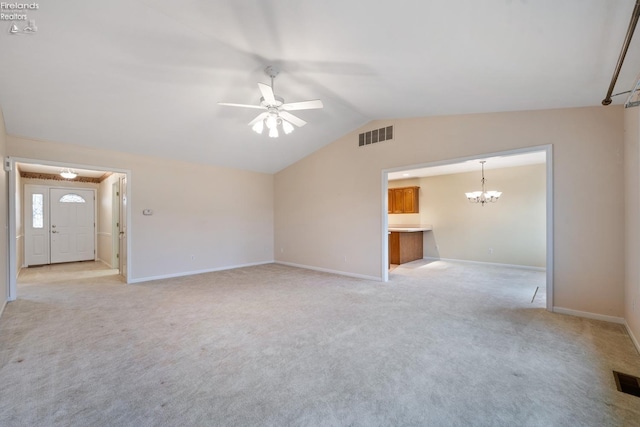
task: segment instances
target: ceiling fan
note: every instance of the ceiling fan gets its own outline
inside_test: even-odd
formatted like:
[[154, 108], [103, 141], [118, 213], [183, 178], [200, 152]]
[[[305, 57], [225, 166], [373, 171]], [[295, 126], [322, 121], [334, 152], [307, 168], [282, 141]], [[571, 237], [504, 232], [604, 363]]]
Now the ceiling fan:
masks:
[[273, 81], [280, 71], [271, 66], [267, 66], [264, 71], [271, 79], [271, 86], [261, 83], [257, 84], [262, 95], [259, 105], [240, 104], [219, 102], [219, 105], [267, 110], [261, 113], [248, 124], [254, 131], [261, 134], [265, 126], [269, 129], [269, 136], [274, 138], [279, 136], [278, 125], [281, 125], [285, 134], [291, 133], [294, 129], [293, 125], [300, 127], [304, 126], [307, 122], [292, 114], [288, 111], [324, 108], [321, 100], [313, 100], [290, 103], [286, 103], [282, 97], [275, 95], [273, 88]]

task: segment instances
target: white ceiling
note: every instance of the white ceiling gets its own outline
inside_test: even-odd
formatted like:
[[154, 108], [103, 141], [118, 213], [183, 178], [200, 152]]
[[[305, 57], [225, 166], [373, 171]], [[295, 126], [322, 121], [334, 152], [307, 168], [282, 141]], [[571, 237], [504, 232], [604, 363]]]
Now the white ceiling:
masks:
[[[372, 120], [396, 118], [600, 105], [609, 85], [634, 6], [634, 0], [445, 0], [384, 2], [380, 1], [192, 0], [121, 0], [101, 1], [63, 0], [39, 3], [39, 10], [26, 12], [37, 23], [38, 33], [14, 35], [1, 31], [0, 99], [8, 134], [272, 173], [281, 169]], [[275, 83], [275, 92], [290, 102], [319, 98], [324, 102], [325, 109], [296, 112], [309, 124], [289, 135], [274, 139], [253, 133], [247, 125], [258, 110], [217, 106], [217, 101], [258, 104], [257, 82], [270, 83], [262, 70], [271, 63], [282, 70]], [[640, 70], [639, 36], [635, 36], [614, 92], [631, 89]], [[614, 97], [614, 104], [624, 103], [626, 96]]]
[[455, 163], [406, 170], [388, 173], [388, 180], [396, 180], [462, 173], [471, 172], [478, 172], [480, 175], [481, 167], [480, 161], [485, 161], [484, 170], [539, 164], [546, 163], [546, 151], [538, 151], [529, 153], [512, 155], [498, 156], [476, 159]]

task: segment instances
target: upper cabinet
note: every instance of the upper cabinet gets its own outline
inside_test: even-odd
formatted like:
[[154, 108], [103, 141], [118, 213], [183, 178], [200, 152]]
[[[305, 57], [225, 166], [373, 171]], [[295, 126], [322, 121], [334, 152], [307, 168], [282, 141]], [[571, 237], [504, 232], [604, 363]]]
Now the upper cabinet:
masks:
[[419, 213], [419, 186], [410, 187], [392, 188], [388, 189], [388, 213], [396, 214], [405, 213]]

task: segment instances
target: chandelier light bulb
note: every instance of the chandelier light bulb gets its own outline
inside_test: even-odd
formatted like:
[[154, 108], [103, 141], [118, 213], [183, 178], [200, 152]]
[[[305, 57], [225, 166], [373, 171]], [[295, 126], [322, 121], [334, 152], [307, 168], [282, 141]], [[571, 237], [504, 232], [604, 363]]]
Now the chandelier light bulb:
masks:
[[276, 138], [277, 138], [279, 134], [277, 129], [274, 125], [274, 127], [270, 128], [269, 135], [269, 137]]

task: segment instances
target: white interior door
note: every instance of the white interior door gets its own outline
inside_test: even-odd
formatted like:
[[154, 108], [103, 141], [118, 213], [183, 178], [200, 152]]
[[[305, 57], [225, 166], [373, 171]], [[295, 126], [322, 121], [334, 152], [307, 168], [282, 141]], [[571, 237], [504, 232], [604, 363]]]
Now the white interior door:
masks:
[[112, 248], [111, 267], [120, 269], [119, 253], [120, 239], [119, 235], [120, 229], [120, 181], [118, 177], [118, 181], [112, 183]]
[[52, 189], [50, 191], [50, 239], [51, 263], [82, 261], [95, 259], [95, 210], [94, 191], [73, 188], [65, 189]]
[[119, 269], [120, 275], [127, 279], [127, 176], [122, 176], [120, 180], [120, 208], [119, 237], [120, 241], [119, 248]]

